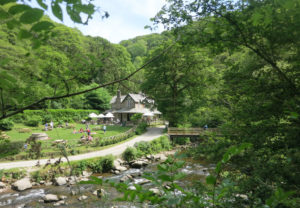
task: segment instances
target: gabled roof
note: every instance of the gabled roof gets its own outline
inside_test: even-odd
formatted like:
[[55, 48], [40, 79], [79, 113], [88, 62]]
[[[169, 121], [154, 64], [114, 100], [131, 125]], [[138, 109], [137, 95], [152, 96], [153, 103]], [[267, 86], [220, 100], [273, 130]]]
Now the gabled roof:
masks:
[[[146, 99], [148, 103], [150, 103], [154, 104], [154, 100], [150, 99], [145, 96], [145, 94], [140, 94], [142, 93], [137, 94], [129, 93], [126, 95], [121, 95], [121, 103], [125, 100], [127, 96], [130, 96], [136, 103], [143, 102], [144, 102]], [[116, 100], [117, 96], [115, 96], [111, 99], [110, 104], [112, 104], [116, 102]]]
[[135, 94], [129, 93], [128, 96], [129, 96], [136, 102], [140, 102], [146, 98], [146, 96], [142, 94]]
[[[117, 96], [113, 96], [110, 102], [110, 104], [112, 104], [116, 102], [116, 100]], [[121, 95], [121, 103], [122, 103], [126, 96], [127, 95]]]

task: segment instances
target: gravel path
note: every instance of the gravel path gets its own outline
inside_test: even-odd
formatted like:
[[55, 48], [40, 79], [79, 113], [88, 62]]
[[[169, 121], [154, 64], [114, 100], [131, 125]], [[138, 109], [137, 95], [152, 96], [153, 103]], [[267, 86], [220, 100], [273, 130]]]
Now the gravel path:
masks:
[[[142, 141], [150, 141], [163, 135], [163, 127], [153, 127], [148, 129], [146, 133], [126, 142], [106, 149], [88, 153], [77, 155], [71, 156], [70, 155], [68, 160], [73, 161], [103, 156], [111, 154], [115, 156], [117, 156], [121, 154], [127, 147], [132, 146], [137, 142]], [[36, 166], [38, 160], [32, 160], [28, 161], [11, 162], [7, 163], [0, 163], [0, 169], [22, 168]], [[49, 160], [47, 159], [42, 159], [38, 161], [40, 161], [40, 165], [44, 165]], [[54, 159], [51, 159], [51, 163], [52, 163], [58, 159], [58, 158]], [[62, 161], [66, 161], [65, 157]]]

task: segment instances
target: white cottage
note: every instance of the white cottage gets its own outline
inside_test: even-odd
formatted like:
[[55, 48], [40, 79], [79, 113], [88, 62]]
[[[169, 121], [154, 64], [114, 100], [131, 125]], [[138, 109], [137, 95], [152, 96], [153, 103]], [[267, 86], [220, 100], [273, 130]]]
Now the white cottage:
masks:
[[154, 106], [154, 100], [147, 98], [145, 94], [140, 93], [138, 94], [134, 94], [130, 93], [126, 95], [121, 95], [121, 93], [118, 89], [117, 95], [112, 98], [110, 103], [111, 105], [111, 110], [107, 111], [113, 113], [114, 117], [114, 120], [117, 120], [121, 122], [128, 122], [133, 114], [139, 113], [143, 114], [147, 114], [151, 113], [155, 116], [157, 116], [161, 114]]

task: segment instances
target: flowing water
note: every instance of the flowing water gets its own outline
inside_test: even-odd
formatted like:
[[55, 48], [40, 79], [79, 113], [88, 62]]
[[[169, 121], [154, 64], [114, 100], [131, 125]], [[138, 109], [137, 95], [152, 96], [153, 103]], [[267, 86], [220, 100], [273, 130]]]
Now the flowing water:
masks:
[[[32, 189], [21, 192], [10, 191], [10, 192], [0, 194], [0, 208], [5, 207], [10, 207], [14, 208], [21, 207], [36, 207], [43, 208], [54, 207], [54, 203], [45, 203], [40, 200], [47, 194], [66, 195], [67, 197], [66, 201], [67, 205], [57, 206], [55, 207], [107, 207], [130, 208], [141, 207], [141, 205], [127, 202], [120, 202], [112, 200], [123, 195], [115, 190], [115, 189], [105, 185], [104, 189], [107, 193], [107, 195], [100, 199], [96, 196], [92, 194], [95, 190], [101, 187], [98, 185], [84, 185], [63, 186], [43, 186], [33, 187]], [[212, 164], [206, 164], [200, 161], [187, 160], [185, 166], [179, 170], [187, 175], [184, 179], [178, 182], [178, 184], [185, 187], [193, 184], [197, 181], [204, 182], [206, 177], [215, 166]], [[143, 184], [144, 180], [142, 177], [143, 172], [152, 172], [156, 170], [156, 164], [152, 164], [143, 169], [130, 169], [127, 171], [123, 172], [119, 175], [108, 174], [102, 175], [103, 179], [110, 179], [117, 182], [124, 176], [129, 174], [134, 176], [134, 180], [129, 185], [139, 184]], [[85, 200], [79, 202], [78, 197], [84, 195], [89, 197]], [[149, 188], [154, 187], [151, 183], [145, 183], [142, 187]], [[150, 208], [155, 206], [146, 206]], [[72, 192], [77, 194], [73, 195], [72, 196]]]

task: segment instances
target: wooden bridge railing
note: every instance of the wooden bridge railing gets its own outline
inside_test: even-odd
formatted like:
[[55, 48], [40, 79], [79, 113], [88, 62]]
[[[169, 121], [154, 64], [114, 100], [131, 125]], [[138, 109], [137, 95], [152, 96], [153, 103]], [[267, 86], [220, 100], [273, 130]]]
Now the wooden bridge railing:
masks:
[[168, 135], [171, 137], [175, 137], [184, 136], [189, 137], [204, 135], [209, 132], [215, 132], [219, 135], [218, 130], [217, 128], [209, 128], [205, 130], [202, 128], [181, 128], [169, 127], [168, 130]]

